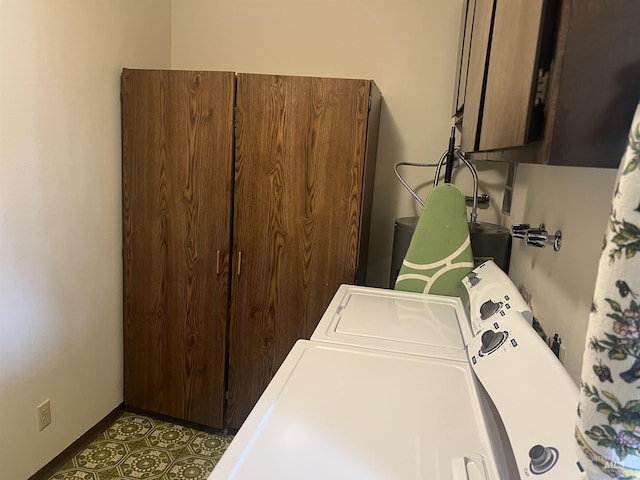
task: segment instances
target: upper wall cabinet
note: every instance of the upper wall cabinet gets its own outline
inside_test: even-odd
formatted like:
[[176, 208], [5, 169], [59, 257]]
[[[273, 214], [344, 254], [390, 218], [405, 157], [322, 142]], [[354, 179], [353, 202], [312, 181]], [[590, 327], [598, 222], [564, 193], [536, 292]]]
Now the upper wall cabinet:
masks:
[[463, 10], [457, 87], [454, 102], [455, 122], [462, 132], [461, 147], [469, 159], [616, 168], [624, 150], [629, 126], [640, 95], [640, 42], [637, 37], [637, 20], [640, 16], [640, 2], [633, 0], [580, 0], [467, 0]]

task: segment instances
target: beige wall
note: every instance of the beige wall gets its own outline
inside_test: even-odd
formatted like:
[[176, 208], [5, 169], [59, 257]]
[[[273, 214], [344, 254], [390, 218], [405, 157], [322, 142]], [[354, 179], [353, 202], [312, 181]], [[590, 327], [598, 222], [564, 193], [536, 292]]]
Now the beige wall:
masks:
[[[17, 480], [28, 478], [122, 402], [122, 330], [119, 72], [123, 66], [170, 67], [170, 0], [59, 0], [1, 0], [0, 5], [0, 479]], [[53, 423], [40, 433], [37, 426], [36, 406], [48, 397], [51, 401]]]
[[[122, 67], [229, 70], [245, 72], [373, 78], [384, 94], [375, 193], [368, 283], [381, 286], [387, 284], [394, 218], [418, 213], [418, 206], [394, 178], [392, 167], [398, 161], [435, 162], [447, 145], [461, 0], [239, 0], [234, 2], [215, 0], [0, 0], [0, 478], [25, 479], [61, 451], [122, 401], [122, 363], [119, 73]], [[550, 333], [560, 333], [567, 348], [566, 363], [574, 379], [578, 380], [588, 312], [615, 171], [520, 165], [512, 216], [499, 214], [505, 168], [501, 164], [483, 163], [480, 169], [481, 190], [492, 194], [492, 208], [480, 211], [480, 219], [504, 224], [545, 222], [550, 229], [563, 229], [564, 243], [560, 253], [514, 245], [511, 277], [530, 291], [535, 312]], [[404, 174], [423, 196], [429, 191], [433, 169], [407, 169]], [[52, 401], [53, 425], [38, 433], [34, 407], [47, 397]], [[470, 193], [468, 174], [460, 170], [454, 178]]]
[[[600, 254], [610, 209], [616, 174], [616, 169], [603, 169], [519, 164], [517, 169], [511, 215], [502, 215], [501, 209], [506, 173], [506, 164], [491, 162], [477, 162], [481, 191], [491, 196], [491, 207], [487, 210], [479, 209], [479, 220], [509, 227], [518, 223], [528, 223], [535, 227], [544, 223], [549, 233], [562, 232], [562, 246], [558, 253], [549, 246], [542, 249], [526, 246], [522, 240], [514, 239], [509, 275], [516, 285], [528, 292], [534, 314], [549, 335], [558, 333], [564, 345], [563, 361], [572, 378], [579, 384], [586, 332]], [[467, 174], [461, 170], [456, 173], [459, 183], [471, 192]]]
[[[418, 214], [420, 208], [403, 189], [393, 174], [393, 164], [400, 161], [435, 162], [447, 145], [462, 0], [287, 0], [263, 1], [179, 0], [172, 3], [172, 68], [225, 70], [247, 72], [373, 78], [384, 95], [374, 198], [368, 283], [387, 287], [394, 218]], [[549, 248], [538, 250], [516, 243], [513, 249], [511, 276], [518, 285], [523, 285], [531, 294], [535, 314], [549, 333], [560, 333], [566, 348], [565, 363], [574, 380], [579, 381], [585, 333], [600, 248], [615, 172], [610, 170], [521, 165], [519, 169], [511, 217], [500, 214], [506, 168], [501, 164], [486, 162], [478, 165], [482, 191], [491, 194], [492, 208], [480, 211], [478, 220], [509, 225], [516, 223], [546, 223], [549, 229], [564, 231], [564, 245], [558, 254]], [[424, 197], [431, 187], [433, 169], [404, 167], [404, 176]], [[471, 192], [469, 173], [461, 169], [454, 177], [467, 193]]]
[[562, 246], [558, 253], [549, 246], [541, 249], [526, 246], [522, 240], [514, 239], [509, 275], [516, 285], [528, 292], [534, 314], [549, 335], [558, 333], [564, 346], [563, 362], [574, 380], [579, 384], [586, 332], [600, 254], [609, 214], [616, 173], [616, 169], [604, 169], [518, 164], [511, 215], [502, 215], [501, 208], [507, 165], [491, 162], [479, 162], [480, 191], [491, 195], [491, 209], [479, 211], [479, 220], [511, 227], [515, 223], [528, 223], [536, 227], [543, 222], [550, 233], [562, 231]]
[[394, 218], [415, 210], [411, 197], [404, 193], [392, 170], [394, 161], [437, 161], [447, 146], [462, 0], [276, 0], [267, 2], [260, 0], [223, 1], [219, 0], [180, 0], [173, 2], [172, 27], [172, 67], [179, 69], [205, 69], [255, 73], [269, 73], [374, 79], [382, 91], [383, 101], [374, 202], [372, 239], [376, 239], [370, 250], [369, 273], [372, 283], [380, 284], [387, 280]]
[[531, 295], [531, 303], [535, 314], [549, 334], [559, 333], [566, 349], [564, 363], [572, 377], [578, 384], [580, 378], [585, 337], [603, 239], [607, 225], [616, 174], [616, 169], [603, 169], [530, 165], [519, 165], [511, 217], [502, 217], [502, 222], [507, 225], [518, 223], [543, 224], [553, 233], [558, 229], [562, 231], [562, 247], [556, 254], [551, 247], [540, 249], [525, 246], [522, 241], [514, 240], [510, 277], [519, 285], [523, 285]]

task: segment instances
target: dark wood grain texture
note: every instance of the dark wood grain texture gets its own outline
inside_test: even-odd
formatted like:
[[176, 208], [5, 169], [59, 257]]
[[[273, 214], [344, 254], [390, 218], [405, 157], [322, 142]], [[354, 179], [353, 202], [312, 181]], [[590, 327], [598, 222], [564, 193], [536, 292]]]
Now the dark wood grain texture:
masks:
[[549, 110], [541, 157], [543, 162], [561, 165], [582, 165], [600, 167], [617, 168], [627, 143], [629, 130], [635, 109], [640, 99], [640, 40], [638, 34], [638, 20], [640, 16], [640, 2], [633, 0], [611, 0], [604, 2], [593, 0], [566, 0], [561, 3], [559, 38], [556, 50], [556, 71], [552, 71], [550, 93], [552, 105]]
[[[640, 16], [640, 3], [635, 0], [612, 0], [605, 2], [598, 0], [561, 0], [560, 4], [546, 101], [542, 139], [523, 146], [493, 150], [480, 150], [477, 145], [472, 148], [463, 128], [462, 146], [470, 160], [490, 160], [558, 165], [617, 168], [627, 141], [628, 131], [636, 105], [640, 99], [640, 43], [638, 39], [637, 20]], [[469, 70], [468, 93], [472, 82], [478, 83]], [[517, 32], [520, 24], [513, 24], [512, 30]]]
[[[229, 355], [229, 395], [226, 425], [235, 429], [240, 426], [296, 340], [309, 337], [339, 285], [354, 282], [359, 254], [369, 95], [371, 88], [371, 81], [239, 74], [237, 81], [237, 99], [238, 119], [236, 143], [233, 245], [234, 254]], [[242, 266], [238, 276], [237, 259], [241, 251]]]
[[125, 402], [128, 406], [218, 428], [223, 427], [223, 404], [225, 372], [231, 203], [232, 159], [232, 124], [234, 89], [234, 73], [149, 71], [124, 69], [122, 76], [124, 326], [125, 382]]

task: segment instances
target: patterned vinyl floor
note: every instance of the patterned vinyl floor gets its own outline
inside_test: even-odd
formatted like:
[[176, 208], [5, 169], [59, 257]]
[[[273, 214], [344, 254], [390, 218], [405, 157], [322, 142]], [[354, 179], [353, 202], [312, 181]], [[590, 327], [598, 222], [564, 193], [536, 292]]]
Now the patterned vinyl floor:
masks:
[[49, 479], [54, 480], [149, 480], [153, 479], [170, 480], [206, 480], [231, 441], [232, 435], [209, 433], [148, 417], [125, 412], [118, 420], [87, 447], [66, 464], [62, 469]]

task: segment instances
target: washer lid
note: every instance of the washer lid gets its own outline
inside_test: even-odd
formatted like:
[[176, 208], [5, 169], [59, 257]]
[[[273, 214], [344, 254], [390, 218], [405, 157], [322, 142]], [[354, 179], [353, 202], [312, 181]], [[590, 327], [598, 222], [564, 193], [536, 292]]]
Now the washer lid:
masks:
[[300, 340], [296, 344], [212, 473], [210, 480], [235, 479], [323, 480], [328, 479], [418, 479], [428, 480], [487, 479], [508, 478], [499, 474], [495, 451], [489, 436], [487, 420], [469, 363], [335, 345]]
[[462, 304], [458, 298], [395, 291], [377, 288], [342, 285], [334, 297], [310, 339], [328, 342], [367, 347], [399, 352], [455, 359], [465, 359], [464, 344], [461, 328], [466, 327], [466, 322], [458, 321], [464, 317]]

